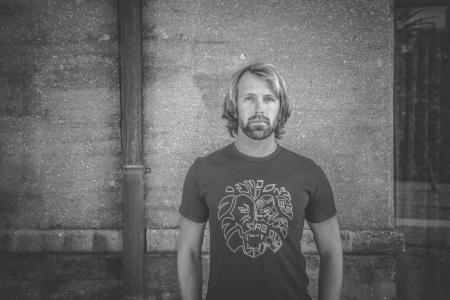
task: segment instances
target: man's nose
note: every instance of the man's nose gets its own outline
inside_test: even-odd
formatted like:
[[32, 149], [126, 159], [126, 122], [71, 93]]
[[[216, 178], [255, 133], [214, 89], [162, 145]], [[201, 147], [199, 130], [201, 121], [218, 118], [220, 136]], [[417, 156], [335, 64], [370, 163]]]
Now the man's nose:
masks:
[[264, 103], [262, 98], [258, 98], [256, 102], [256, 113], [259, 114], [263, 114], [264, 106], [263, 108]]

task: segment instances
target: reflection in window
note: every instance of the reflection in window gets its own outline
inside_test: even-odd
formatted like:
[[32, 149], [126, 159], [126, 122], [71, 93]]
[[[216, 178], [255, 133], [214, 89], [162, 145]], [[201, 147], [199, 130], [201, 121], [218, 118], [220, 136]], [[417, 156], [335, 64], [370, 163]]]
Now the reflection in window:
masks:
[[446, 204], [450, 194], [450, 134], [449, 64], [448, 59], [449, 40], [444, 7], [430, 7], [428, 8], [413, 8], [397, 9], [396, 14], [396, 72], [395, 76], [396, 102], [396, 169], [397, 191], [397, 214], [398, 218], [417, 219], [450, 220], [450, 205]]
[[[394, 98], [395, 120], [395, 175], [396, 197], [396, 217], [398, 228], [405, 234], [406, 252], [399, 257], [397, 285], [399, 299], [450, 299], [450, 257], [449, 253], [450, 245], [450, 69], [449, 51], [450, 42], [448, 26], [450, 13], [447, 2], [442, 1], [443, 6], [429, 7], [419, 7], [421, 1], [411, 1], [401, 0], [395, 10], [395, 94]], [[426, 6], [428, 1], [422, 1]]]

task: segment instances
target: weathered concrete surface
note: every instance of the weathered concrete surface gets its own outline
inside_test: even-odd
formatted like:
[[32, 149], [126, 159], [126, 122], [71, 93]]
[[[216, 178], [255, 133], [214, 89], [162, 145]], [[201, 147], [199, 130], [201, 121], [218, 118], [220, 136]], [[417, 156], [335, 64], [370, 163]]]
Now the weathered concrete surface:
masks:
[[[380, 299], [396, 299], [395, 294], [395, 259], [391, 256], [369, 256], [345, 256], [344, 263], [344, 278], [342, 300], [367, 299], [379, 300]], [[174, 254], [165, 253], [148, 255], [146, 262], [146, 292], [150, 299], [180, 299], [177, 283], [176, 270], [176, 259]], [[307, 272], [310, 278], [309, 292], [317, 300], [318, 272], [319, 261], [317, 256], [313, 255], [307, 255]], [[204, 293], [206, 292], [207, 280], [209, 272], [209, 255], [203, 255], [203, 263]]]
[[115, 1], [110, 0], [94, 1], [30, 1], [2, 0], [0, 6], [0, 128], [0, 228], [118, 228], [122, 223], [120, 173], [120, 115], [118, 89], [118, 62]]
[[248, 2], [215, 0], [211, 1], [146, 1], [144, 10], [145, 94], [145, 163], [154, 170], [146, 178], [148, 228], [176, 227], [178, 223], [177, 208], [179, 204], [183, 179], [189, 166], [195, 158], [223, 146], [231, 141], [221, 119], [222, 102], [231, 74], [244, 64], [257, 60], [274, 63], [285, 77], [294, 112], [288, 123], [287, 133], [281, 143], [291, 149], [314, 159], [324, 167], [334, 189], [342, 227], [346, 229], [384, 229], [393, 227], [392, 146], [392, 89], [393, 19], [390, 1], [297, 1], [289, 0]]
[[1, 299], [39, 300], [60, 299], [68, 300], [75, 299], [121, 299], [121, 279], [123, 268], [120, 257], [112, 255], [51, 255], [47, 254], [31, 255], [24, 255], [11, 254], [0, 256], [0, 291]]

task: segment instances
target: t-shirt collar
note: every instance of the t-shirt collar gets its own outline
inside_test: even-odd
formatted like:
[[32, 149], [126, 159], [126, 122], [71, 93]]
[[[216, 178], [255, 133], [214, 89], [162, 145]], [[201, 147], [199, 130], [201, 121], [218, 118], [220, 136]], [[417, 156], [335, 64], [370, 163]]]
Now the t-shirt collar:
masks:
[[243, 153], [238, 150], [235, 144], [235, 142], [234, 141], [231, 145], [231, 151], [237, 156], [247, 161], [258, 162], [266, 161], [270, 160], [278, 155], [281, 150], [281, 146], [277, 143], [276, 146], [277, 146], [274, 152], [273, 152], [267, 156], [261, 157], [255, 157], [247, 155]]

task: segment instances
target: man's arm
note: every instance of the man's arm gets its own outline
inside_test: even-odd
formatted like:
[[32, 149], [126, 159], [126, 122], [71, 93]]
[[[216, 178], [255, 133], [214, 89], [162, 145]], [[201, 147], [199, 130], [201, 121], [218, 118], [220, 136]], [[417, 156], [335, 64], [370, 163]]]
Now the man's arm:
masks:
[[201, 249], [203, 241], [203, 236], [205, 225], [207, 223], [198, 223], [185, 218], [181, 216], [180, 227], [180, 231], [177, 249], [177, 264], [181, 295], [183, 300], [201, 300], [202, 294], [202, 276], [201, 253]]
[[314, 235], [314, 237], [320, 258], [320, 266], [318, 300], [338, 300], [340, 295], [342, 283], [343, 271], [343, 261], [342, 248], [337, 217], [336, 215], [322, 222], [316, 223], [308, 223]]

